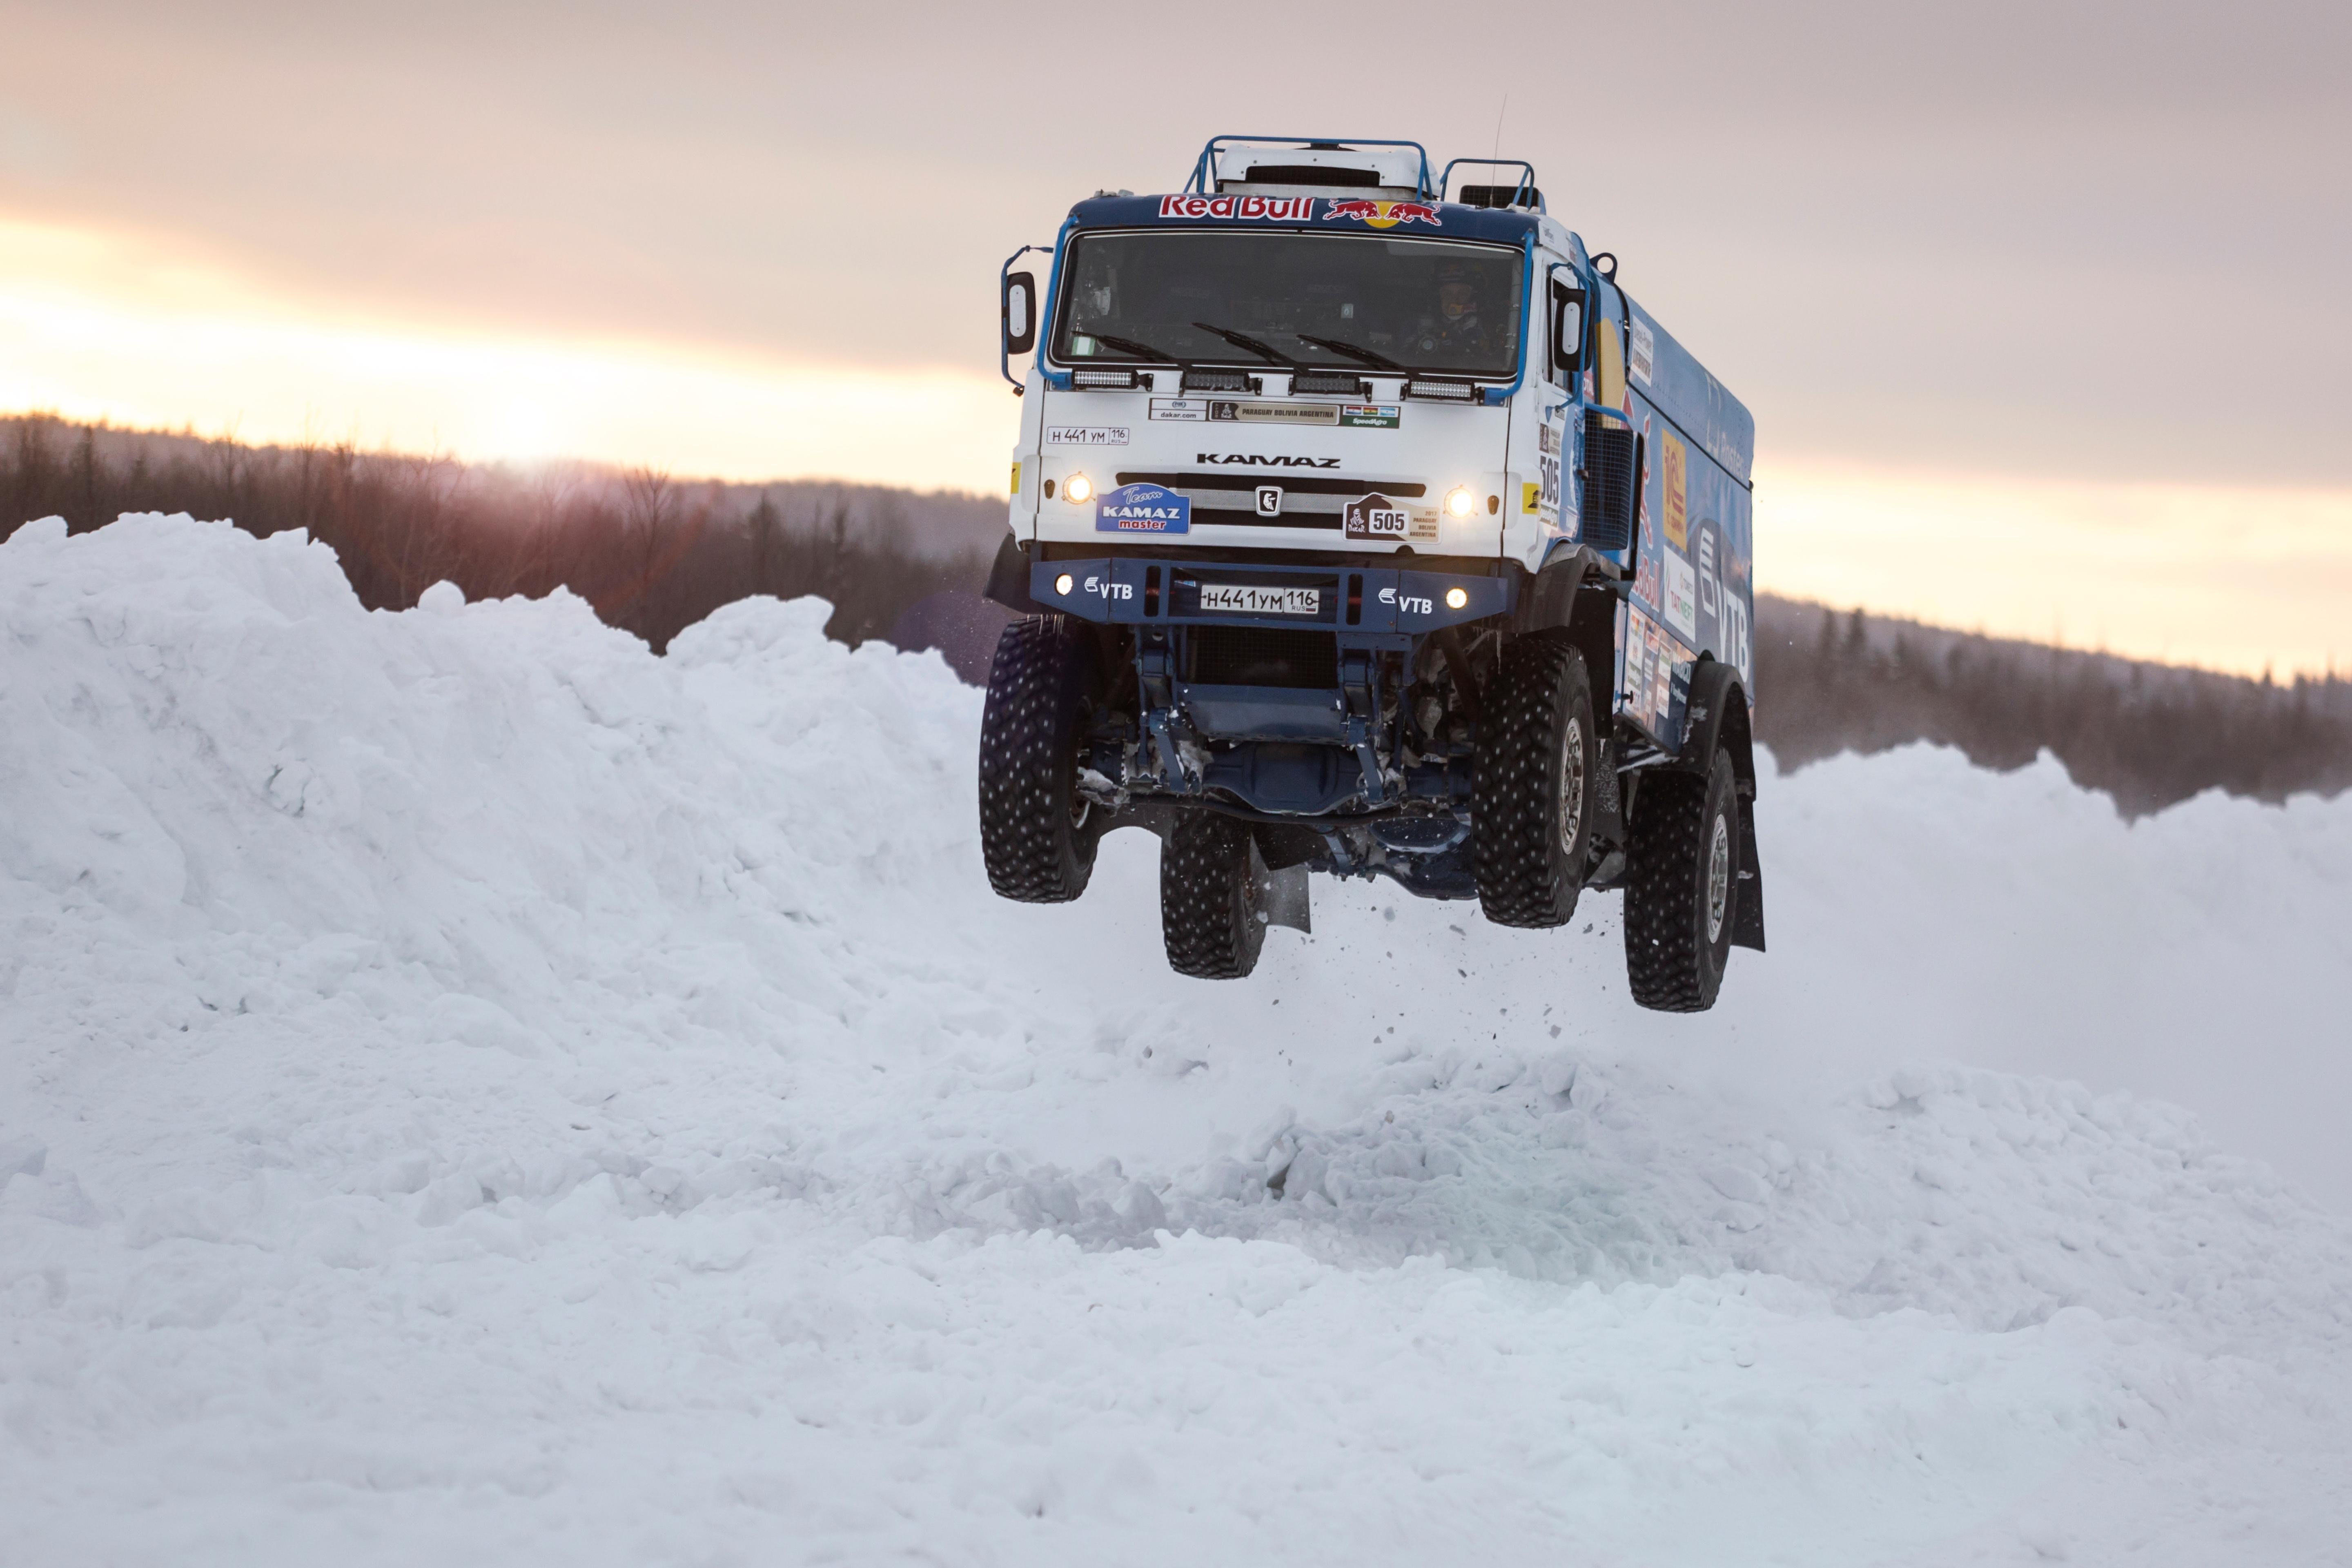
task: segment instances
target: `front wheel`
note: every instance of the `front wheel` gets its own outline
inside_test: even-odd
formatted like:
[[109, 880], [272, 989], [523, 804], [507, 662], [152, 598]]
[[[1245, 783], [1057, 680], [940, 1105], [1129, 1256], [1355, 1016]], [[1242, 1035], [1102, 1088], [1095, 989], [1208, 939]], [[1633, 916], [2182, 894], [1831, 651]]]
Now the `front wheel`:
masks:
[[1531, 635], [1507, 647], [1484, 701], [1475, 766], [1473, 813], [1475, 883], [1485, 918], [1499, 925], [1551, 929], [1566, 923], [1574, 912], [1589, 859], [1601, 761], [1589, 677], [1581, 652], [1558, 638]]
[[1199, 979], [1243, 978], [1253, 972], [1265, 942], [1268, 911], [1253, 858], [1249, 828], [1234, 818], [1203, 809], [1181, 814], [1163, 843], [1160, 868], [1163, 937], [1170, 965], [1177, 972]]
[[1637, 790], [1631, 826], [1623, 924], [1629, 985], [1635, 1001], [1643, 1007], [1668, 1012], [1701, 1012], [1713, 1006], [1719, 991], [1736, 922], [1741, 858], [1740, 822], [1732, 763], [1719, 749], [1705, 774], [1660, 769], [1645, 773]]
[[1092, 673], [1091, 647], [1082, 635], [1059, 616], [1013, 621], [1001, 635], [988, 688], [979, 756], [979, 807], [983, 858], [993, 890], [1008, 900], [1045, 903], [1074, 900], [1087, 886], [1101, 830], [1101, 810], [1077, 792], [1077, 759]]

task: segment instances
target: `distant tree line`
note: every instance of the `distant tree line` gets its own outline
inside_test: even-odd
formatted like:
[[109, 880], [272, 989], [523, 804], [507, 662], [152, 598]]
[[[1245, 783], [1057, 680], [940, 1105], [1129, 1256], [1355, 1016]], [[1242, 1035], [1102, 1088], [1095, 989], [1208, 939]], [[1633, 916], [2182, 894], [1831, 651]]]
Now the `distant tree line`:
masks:
[[[299, 528], [334, 549], [362, 601], [373, 608], [406, 608], [434, 582], [452, 580], [472, 599], [572, 590], [604, 619], [662, 649], [677, 632], [739, 597], [821, 595], [835, 605], [827, 633], [852, 645], [878, 637], [906, 648], [937, 647], [965, 679], [982, 682], [1006, 613], [979, 597], [1005, 521], [997, 498], [823, 482], [728, 484], [578, 463], [519, 468], [356, 450], [350, 443], [251, 447], [229, 438], [125, 430], [36, 416], [0, 420], [0, 538], [31, 519], [59, 514], [79, 532], [128, 511], [186, 512], [265, 535]], [[2302, 677], [2283, 684], [1966, 634], [1764, 596], [1758, 603], [1758, 734], [1790, 769], [1848, 750], [1870, 752], [1924, 739], [1955, 746], [1983, 766], [2014, 769], [2050, 749], [2082, 785], [2104, 790], [2136, 816], [2212, 788], [2266, 800], [2352, 786], [2352, 681]]]
[[2273, 802], [2303, 791], [2333, 794], [2352, 785], [2352, 680], [2303, 677], [2281, 683], [1969, 634], [1769, 597], [1758, 603], [1758, 733], [1789, 768], [1846, 751], [1871, 752], [1921, 740], [1954, 745], [1980, 765], [2005, 770], [2022, 766], [2048, 748], [2079, 784], [2110, 793], [2126, 814], [2138, 816], [2212, 788]]
[[572, 463], [518, 468], [357, 450], [351, 443], [249, 447], [233, 439], [125, 430], [37, 416], [0, 420], [0, 538], [30, 519], [61, 515], [73, 531], [92, 530], [128, 511], [186, 512], [267, 536], [299, 528], [334, 549], [361, 601], [372, 608], [408, 608], [435, 582], [451, 580], [471, 598], [542, 595], [564, 586], [589, 602], [603, 618], [663, 649], [678, 631], [741, 596], [821, 595], [835, 606], [827, 632], [851, 645], [890, 635], [910, 610], [982, 581], [1003, 524], [1003, 503], [960, 492], [919, 493], [884, 487], [803, 482], [750, 485], [678, 481], [658, 471]]

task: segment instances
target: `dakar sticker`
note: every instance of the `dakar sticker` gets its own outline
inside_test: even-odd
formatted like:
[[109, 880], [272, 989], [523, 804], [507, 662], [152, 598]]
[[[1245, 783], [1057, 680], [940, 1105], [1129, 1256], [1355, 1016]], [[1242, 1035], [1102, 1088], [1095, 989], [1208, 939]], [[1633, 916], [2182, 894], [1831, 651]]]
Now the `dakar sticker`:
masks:
[[1129, 427], [1063, 426], [1045, 427], [1045, 441], [1050, 445], [1073, 446], [1122, 446], [1129, 443]]
[[1668, 432], [1662, 436], [1662, 471], [1664, 489], [1664, 528], [1666, 540], [1675, 552], [1688, 552], [1687, 507], [1687, 447], [1675, 434]]
[[1169, 533], [1189, 533], [1191, 499], [1155, 484], [1138, 482], [1101, 492], [1097, 500], [1096, 523], [1097, 531]]
[[1654, 337], [1651, 326], [1637, 316], [1630, 322], [1631, 353], [1629, 369], [1632, 376], [1644, 384], [1652, 384], [1654, 366]]
[[1343, 510], [1343, 534], [1349, 540], [1403, 540], [1409, 536], [1408, 509], [1380, 493], [1375, 492], [1347, 503]]
[[1193, 398], [1155, 398], [1149, 402], [1149, 417], [1154, 421], [1206, 422], [1210, 416], [1208, 400]]
[[1433, 507], [1413, 509], [1412, 512], [1408, 533], [1409, 539], [1415, 542], [1434, 542], [1440, 538], [1440, 525], [1437, 509]]
[[1326, 198], [1325, 219], [1357, 219], [1374, 228], [1386, 229], [1402, 223], [1422, 222], [1433, 226], [1443, 226], [1436, 206], [1418, 202], [1381, 201], [1358, 198], [1338, 199]]
[[1314, 196], [1279, 197], [1228, 195], [1216, 196], [1192, 195], [1165, 195], [1161, 200], [1159, 216], [1162, 218], [1222, 219], [1303, 222], [1313, 218]]

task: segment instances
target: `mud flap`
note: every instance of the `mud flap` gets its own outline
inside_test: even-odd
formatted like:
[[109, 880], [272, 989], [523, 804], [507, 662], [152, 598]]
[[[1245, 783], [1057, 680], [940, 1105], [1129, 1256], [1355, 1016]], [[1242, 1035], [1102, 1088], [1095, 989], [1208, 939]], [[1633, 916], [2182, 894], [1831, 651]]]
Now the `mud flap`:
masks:
[[1009, 531], [1001, 543], [983, 592], [983, 597], [1022, 615], [1052, 614], [1054, 608], [1038, 604], [1030, 594], [1030, 557]]
[[1732, 944], [1765, 952], [1765, 929], [1760, 862], [1755, 838], [1753, 801], [1742, 798], [1739, 803], [1741, 848], [1738, 891], [1733, 919]]
[[1276, 870], [1267, 868], [1254, 834], [1249, 840], [1250, 873], [1254, 880], [1257, 904], [1269, 926], [1281, 926], [1311, 935], [1309, 873], [1304, 863]]

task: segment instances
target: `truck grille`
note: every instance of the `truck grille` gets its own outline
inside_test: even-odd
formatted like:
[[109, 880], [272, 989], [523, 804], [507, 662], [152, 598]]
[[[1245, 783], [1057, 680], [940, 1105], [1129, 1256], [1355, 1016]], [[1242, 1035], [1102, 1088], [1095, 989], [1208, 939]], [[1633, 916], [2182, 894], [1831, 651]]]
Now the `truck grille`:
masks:
[[1337, 688], [1337, 640], [1331, 633], [1213, 626], [1195, 627], [1190, 634], [1192, 660], [1192, 680], [1206, 684], [1247, 685], [1289, 688]]

